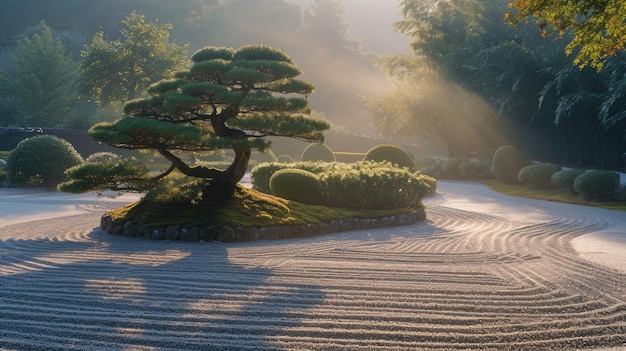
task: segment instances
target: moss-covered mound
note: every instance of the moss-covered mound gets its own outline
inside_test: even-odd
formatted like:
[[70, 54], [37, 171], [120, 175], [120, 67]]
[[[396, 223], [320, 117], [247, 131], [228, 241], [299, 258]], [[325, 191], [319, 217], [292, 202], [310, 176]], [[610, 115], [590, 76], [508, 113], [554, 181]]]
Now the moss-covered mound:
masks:
[[148, 196], [140, 201], [107, 213], [102, 217], [101, 228], [111, 233], [144, 238], [195, 241], [212, 241], [216, 240], [225, 242], [291, 238], [308, 236], [359, 229], [367, 229], [411, 224], [425, 219], [424, 208], [408, 208], [385, 211], [359, 211], [319, 206], [312, 206], [282, 199], [243, 187], [238, 187], [230, 199], [218, 198], [198, 199], [184, 203], [165, 196]]

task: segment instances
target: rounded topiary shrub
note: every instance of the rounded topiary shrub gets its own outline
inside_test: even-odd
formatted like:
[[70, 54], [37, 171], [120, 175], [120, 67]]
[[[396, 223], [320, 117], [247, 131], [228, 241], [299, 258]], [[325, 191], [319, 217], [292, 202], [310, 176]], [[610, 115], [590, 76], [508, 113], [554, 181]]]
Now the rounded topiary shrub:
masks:
[[535, 164], [529, 165], [521, 169], [518, 175], [518, 180], [523, 183], [540, 187], [548, 188], [553, 186], [551, 178], [554, 173], [561, 170], [561, 167], [557, 165], [545, 163]]
[[566, 170], [561, 170], [554, 173], [551, 177], [551, 181], [555, 186], [567, 188], [569, 189], [571, 193], [576, 193], [573, 186], [574, 182], [577, 177], [585, 172], [584, 170], [568, 169]]
[[518, 175], [521, 169], [528, 165], [529, 161], [524, 154], [515, 147], [510, 145], [503, 145], [497, 149], [492, 160], [491, 173], [499, 180], [505, 183], [512, 184], [518, 183]]
[[320, 205], [324, 203], [323, 188], [316, 175], [310, 172], [298, 169], [284, 169], [275, 172], [270, 179], [270, 188], [273, 195], [289, 200], [296, 201], [305, 204], [316, 205]]
[[330, 147], [325, 144], [321, 143], [315, 143], [308, 146], [303, 152], [300, 159], [304, 162], [310, 161], [315, 162], [321, 161], [322, 162], [335, 162], [336, 160], [334, 153]]
[[587, 171], [577, 177], [574, 181], [573, 187], [575, 191], [583, 195], [586, 200], [595, 200], [610, 201], [614, 199], [614, 194], [619, 190], [620, 182], [620, 178], [618, 173], [611, 171]]
[[363, 160], [365, 161], [380, 162], [388, 162], [392, 164], [396, 165], [401, 168], [407, 168], [411, 171], [414, 171], [414, 163], [412, 158], [405, 150], [398, 146], [390, 144], [382, 144], [374, 147], [369, 150], [366, 154]]
[[64, 171], [71, 167], [82, 163], [83, 161], [81, 157], [71, 144], [65, 140], [51, 135], [44, 135], [26, 139], [20, 142], [16, 147], [9, 155], [7, 162], [7, 179], [12, 184], [19, 185], [44, 186], [50, 190], [56, 188], [57, 184], [65, 179]]

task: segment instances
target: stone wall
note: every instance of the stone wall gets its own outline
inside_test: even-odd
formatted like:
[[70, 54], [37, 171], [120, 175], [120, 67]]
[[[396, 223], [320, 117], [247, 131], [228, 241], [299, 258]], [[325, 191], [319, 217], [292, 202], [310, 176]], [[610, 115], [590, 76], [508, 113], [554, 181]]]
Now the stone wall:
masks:
[[241, 242], [260, 240], [273, 240], [308, 237], [326, 234], [356, 230], [364, 230], [409, 225], [426, 220], [425, 211], [420, 209], [412, 212], [398, 215], [371, 219], [351, 218], [340, 220], [334, 220], [327, 223], [321, 223], [288, 226], [256, 227], [239, 227], [225, 226], [217, 227], [209, 225], [202, 226], [188, 225], [153, 226], [149, 224], [142, 224], [130, 221], [120, 220], [114, 220], [108, 215], [102, 216], [100, 228], [111, 234], [147, 239], [160, 240], [176, 240], [196, 242], [200, 241]]

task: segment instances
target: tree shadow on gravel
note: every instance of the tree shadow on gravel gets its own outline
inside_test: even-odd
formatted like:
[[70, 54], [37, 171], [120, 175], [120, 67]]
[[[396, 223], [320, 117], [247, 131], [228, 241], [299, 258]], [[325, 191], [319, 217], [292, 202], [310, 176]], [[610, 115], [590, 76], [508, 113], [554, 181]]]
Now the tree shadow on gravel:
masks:
[[57, 350], [125, 350], [129, 349], [188, 350], [282, 350], [274, 340], [300, 324], [298, 311], [311, 308], [322, 301], [323, 293], [315, 286], [273, 282], [271, 269], [238, 265], [229, 261], [228, 251], [233, 245], [218, 243], [193, 243], [145, 240], [111, 235], [96, 229], [83, 241], [28, 240], [16, 241], [0, 241], [0, 349]]

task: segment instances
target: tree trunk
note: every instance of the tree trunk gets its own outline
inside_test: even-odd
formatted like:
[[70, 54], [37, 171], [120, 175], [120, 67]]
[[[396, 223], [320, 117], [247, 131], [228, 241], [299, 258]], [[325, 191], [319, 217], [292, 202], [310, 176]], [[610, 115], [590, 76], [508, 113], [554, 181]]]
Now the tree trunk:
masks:
[[222, 181], [225, 186], [230, 186], [233, 190], [238, 183], [244, 176], [247, 170], [247, 169], [251, 155], [251, 148], [235, 148], [235, 160], [224, 172]]

